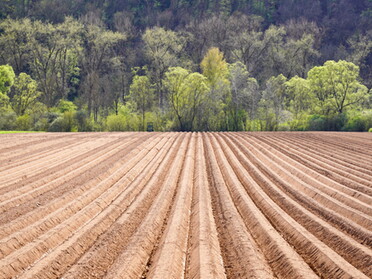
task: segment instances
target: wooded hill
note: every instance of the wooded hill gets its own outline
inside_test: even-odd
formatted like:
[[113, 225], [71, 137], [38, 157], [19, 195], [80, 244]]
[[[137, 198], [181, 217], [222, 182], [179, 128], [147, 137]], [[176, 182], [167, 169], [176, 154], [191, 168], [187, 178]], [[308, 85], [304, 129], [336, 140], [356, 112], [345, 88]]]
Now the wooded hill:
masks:
[[0, 6], [0, 66], [0, 118], [0, 129], [30, 129], [55, 131], [88, 130], [146, 130], [147, 122], [153, 122], [156, 130], [366, 130], [372, 127], [371, 97], [372, 75], [372, 2], [368, 0], [355, 1], [339, 0], [309, 1], [301, 0], [139, 1], [36, 0], [32, 1], [4, 0]]

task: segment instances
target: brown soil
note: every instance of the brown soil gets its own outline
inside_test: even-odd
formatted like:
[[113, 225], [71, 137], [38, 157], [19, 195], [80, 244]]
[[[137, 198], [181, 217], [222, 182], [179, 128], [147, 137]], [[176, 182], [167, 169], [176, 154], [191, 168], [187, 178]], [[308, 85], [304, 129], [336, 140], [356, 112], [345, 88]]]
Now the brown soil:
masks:
[[0, 135], [0, 278], [187, 278], [372, 278], [372, 135], [367, 133], [297, 132], [209, 133], [74, 133], [10, 134]]

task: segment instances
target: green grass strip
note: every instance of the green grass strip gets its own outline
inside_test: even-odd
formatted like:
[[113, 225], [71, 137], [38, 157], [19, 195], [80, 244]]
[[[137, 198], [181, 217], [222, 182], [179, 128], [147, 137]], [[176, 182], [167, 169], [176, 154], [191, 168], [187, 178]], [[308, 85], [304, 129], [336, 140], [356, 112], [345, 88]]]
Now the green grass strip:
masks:
[[43, 131], [0, 131], [0, 134], [5, 134], [20, 133], [36, 133], [45, 132]]

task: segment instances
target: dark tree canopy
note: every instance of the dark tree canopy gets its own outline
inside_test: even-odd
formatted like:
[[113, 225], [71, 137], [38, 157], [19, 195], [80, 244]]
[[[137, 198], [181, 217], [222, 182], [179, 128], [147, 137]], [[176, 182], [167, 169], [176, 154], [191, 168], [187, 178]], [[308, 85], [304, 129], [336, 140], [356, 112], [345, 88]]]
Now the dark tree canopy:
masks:
[[[372, 126], [372, 110], [368, 115], [372, 102], [372, 0], [364, 0], [183, 0], [0, 0], [0, 67], [11, 67], [17, 81], [8, 95], [3, 91], [0, 106], [0, 128], [2, 119], [32, 116], [31, 126], [43, 130], [54, 130], [58, 127], [75, 127], [71, 119], [75, 117], [77, 130], [118, 129], [146, 129], [146, 122], [152, 123], [157, 130], [216, 130], [283, 129], [307, 129], [311, 127], [330, 129], [348, 126], [347, 118], [357, 119], [361, 130], [365, 130]], [[322, 84], [322, 89], [314, 92], [314, 86], [323, 78], [328, 80], [330, 74], [341, 75], [342, 71], [325, 71], [320, 76], [314, 75], [319, 67], [329, 68], [332, 63], [343, 63], [354, 69], [353, 84], [357, 91], [335, 89], [343, 84], [343, 79], [338, 78], [333, 93]], [[63, 102], [69, 102], [77, 108], [66, 113], [57, 107]], [[29, 95], [37, 96], [17, 109], [15, 105]], [[175, 72], [184, 74], [181, 81], [170, 79]], [[175, 91], [170, 86], [173, 82], [184, 85]], [[327, 96], [324, 100], [318, 99], [320, 92]], [[61, 125], [63, 116], [69, 125]]]

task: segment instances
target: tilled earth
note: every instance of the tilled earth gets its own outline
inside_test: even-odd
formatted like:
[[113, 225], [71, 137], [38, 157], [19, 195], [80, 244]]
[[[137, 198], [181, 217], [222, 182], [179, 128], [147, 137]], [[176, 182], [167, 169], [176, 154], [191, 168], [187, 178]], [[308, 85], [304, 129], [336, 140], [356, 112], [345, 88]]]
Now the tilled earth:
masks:
[[372, 133], [290, 132], [220, 133], [129, 133], [48, 133], [0, 135], [0, 278], [62, 278], [66, 279], [91, 278], [281, 278], [372, 278]]

